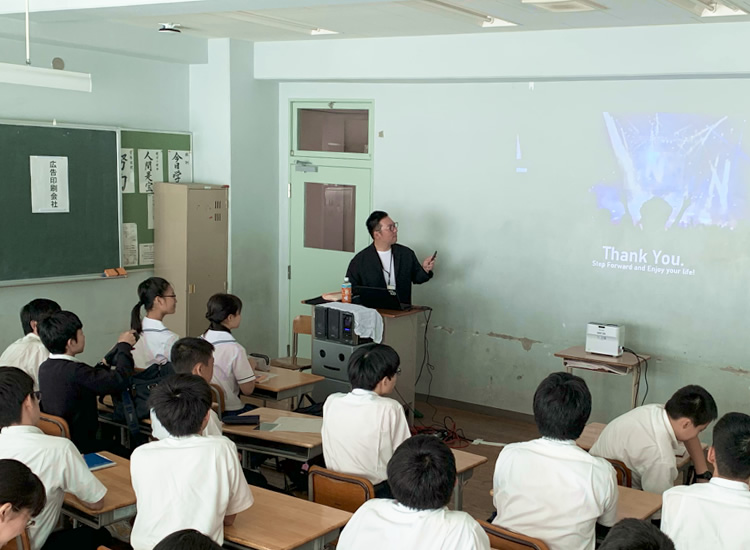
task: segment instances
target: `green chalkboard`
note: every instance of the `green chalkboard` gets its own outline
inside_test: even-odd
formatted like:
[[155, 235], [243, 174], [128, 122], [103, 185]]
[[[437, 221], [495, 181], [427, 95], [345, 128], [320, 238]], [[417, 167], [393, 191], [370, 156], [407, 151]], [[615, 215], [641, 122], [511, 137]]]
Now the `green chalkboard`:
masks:
[[[175, 158], [170, 158], [169, 151], [191, 151], [192, 134], [131, 130], [121, 129], [121, 153], [120, 162], [123, 217], [123, 264], [127, 269], [148, 268], [154, 267], [152, 263], [143, 261], [143, 248], [154, 244], [154, 233], [149, 214], [149, 201], [153, 199], [153, 194], [145, 189], [141, 171], [142, 165], [138, 157], [145, 151], [161, 151], [161, 161], [157, 171], [154, 163], [149, 177], [153, 182], [166, 181], [192, 182], [192, 164], [181, 161], [181, 173], [177, 174]], [[132, 167], [128, 165], [131, 161], [129, 155], [132, 149]]]
[[[0, 123], [0, 251], [0, 281], [7, 281], [95, 274], [120, 265], [120, 236], [118, 166], [118, 133], [116, 129], [99, 129]], [[69, 212], [32, 213], [31, 156], [66, 157], [68, 166]]]

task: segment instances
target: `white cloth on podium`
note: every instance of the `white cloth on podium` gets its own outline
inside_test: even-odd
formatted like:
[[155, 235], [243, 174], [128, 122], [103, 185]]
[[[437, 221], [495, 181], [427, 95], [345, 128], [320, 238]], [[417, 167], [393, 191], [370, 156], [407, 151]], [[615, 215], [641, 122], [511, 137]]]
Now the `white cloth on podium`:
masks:
[[369, 308], [356, 304], [337, 302], [322, 304], [325, 307], [353, 313], [355, 323], [354, 330], [355, 334], [363, 338], [370, 338], [377, 343], [382, 343], [384, 325], [382, 317], [376, 309]]

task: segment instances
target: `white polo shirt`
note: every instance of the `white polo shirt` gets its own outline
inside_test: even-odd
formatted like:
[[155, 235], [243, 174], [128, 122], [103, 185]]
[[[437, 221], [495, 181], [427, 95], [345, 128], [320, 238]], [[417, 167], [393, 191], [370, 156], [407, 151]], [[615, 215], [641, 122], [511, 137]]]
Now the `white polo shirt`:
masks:
[[660, 494], [672, 487], [678, 474], [675, 453], [684, 452], [684, 447], [677, 440], [663, 405], [651, 404], [633, 409], [615, 419], [606, 426], [590, 451], [593, 456], [621, 460], [632, 472], [632, 488]]
[[354, 514], [342, 532], [337, 545], [337, 550], [489, 550], [490, 546], [488, 536], [477, 522], [465, 512], [448, 510], [446, 507], [434, 510], [417, 510], [408, 508], [391, 499], [372, 499], [363, 504]]
[[661, 528], [673, 541], [678, 550], [703, 550], [710, 549], [733, 550], [747, 550], [750, 546], [750, 529], [746, 523], [750, 517], [750, 489], [747, 483], [715, 477], [708, 482], [686, 486], [677, 486], [666, 491], [663, 496]]
[[[223, 434], [222, 429], [222, 423], [217, 414], [212, 408], [209, 412], [209, 420], [201, 435], [206, 436], [220, 436]], [[155, 439], [160, 440], [170, 437], [171, 435], [159, 420], [155, 413], [154, 409], [150, 409], [151, 434]]]
[[393, 399], [380, 396], [374, 392], [355, 388], [351, 393], [333, 393], [326, 399], [323, 410], [322, 439], [324, 457], [327, 467], [335, 471], [365, 477], [375, 485], [387, 479], [387, 464], [397, 447], [411, 435], [402, 404]]
[[60, 515], [65, 493], [71, 493], [84, 502], [95, 503], [102, 499], [107, 491], [106, 487], [92, 474], [74, 444], [68, 438], [47, 435], [35, 426], [18, 425], [3, 428], [0, 432], [0, 459], [15, 459], [25, 464], [40, 478], [46, 490], [47, 502], [43, 510], [35, 519], [35, 525], [29, 529], [32, 550], [37, 550], [41, 548], [56, 525]]
[[171, 437], [143, 445], [135, 449], [131, 456], [131, 479], [138, 505], [138, 511], [132, 531], [130, 543], [135, 550], [150, 550], [166, 536], [176, 531], [189, 528], [198, 530], [219, 544], [223, 544], [223, 521], [225, 516], [238, 513], [250, 507], [253, 502], [252, 494], [243, 474], [235, 444], [225, 437], [206, 437], [195, 435], [184, 437]]
[[10, 366], [17, 367], [24, 371], [32, 377], [34, 381], [34, 389], [39, 390], [38, 379], [38, 373], [40, 365], [49, 357], [50, 353], [37, 335], [32, 332], [10, 344], [0, 356], [0, 366]]
[[497, 513], [494, 524], [544, 541], [551, 550], [593, 550], [595, 546], [595, 523], [611, 527], [616, 521], [618, 493], [615, 469], [606, 460], [592, 456], [570, 440], [563, 441], [541, 438], [535, 440], [507, 445], [501, 452], [496, 463], [493, 479], [494, 503]]
[[256, 376], [250, 363], [245, 348], [237, 342], [230, 332], [209, 330], [202, 337], [215, 346], [214, 356], [214, 370], [212, 382], [222, 387], [225, 395], [225, 407], [227, 411], [241, 410], [245, 405], [239, 398], [241, 384], [254, 381]]
[[171, 359], [171, 349], [174, 343], [179, 339], [178, 335], [167, 328], [162, 321], [151, 319], [147, 317], [142, 319], [142, 332], [133, 349], [133, 356], [136, 368], [143, 369], [147, 368], [155, 363], [163, 364]]

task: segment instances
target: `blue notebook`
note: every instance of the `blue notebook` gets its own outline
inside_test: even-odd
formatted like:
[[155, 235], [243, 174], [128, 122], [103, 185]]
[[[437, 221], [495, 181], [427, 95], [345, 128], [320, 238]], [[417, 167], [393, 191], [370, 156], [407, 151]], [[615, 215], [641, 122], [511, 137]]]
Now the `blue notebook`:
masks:
[[117, 465], [115, 462], [97, 453], [89, 453], [82, 455], [90, 471], [94, 471], [110, 467]]

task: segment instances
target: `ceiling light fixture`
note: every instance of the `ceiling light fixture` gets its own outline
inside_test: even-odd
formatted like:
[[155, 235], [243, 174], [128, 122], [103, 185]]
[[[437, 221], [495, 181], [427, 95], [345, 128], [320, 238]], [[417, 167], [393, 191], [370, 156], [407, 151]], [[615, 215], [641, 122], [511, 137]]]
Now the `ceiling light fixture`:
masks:
[[668, 0], [672, 3], [701, 17], [719, 17], [748, 15], [748, 12], [727, 0]]
[[527, 4], [532, 5], [538, 8], [557, 13], [566, 13], [602, 10], [606, 9], [606, 7], [589, 0], [521, 0], [521, 4]]
[[222, 14], [226, 17], [258, 24], [306, 34], [314, 36], [339, 34], [340, 32], [318, 27], [312, 27], [302, 23], [272, 16], [262, 15], [255, 12], [240, 11]]
[[31, 67], [30, 48], [29, 1], [26, 0], [25, 30], [26, 40], [26, 65], [22, 65], [7, 63], [0, 63], [0, 83], [44, 87], [76, 91], [91, 92], [92, 88], [91, 75], [87, 73], [78, 73], [61, 70]]
[[489, 15], [439, 0], [421, 0], [424, 5], [428, 5], [451, 13], [469, 17], [483, 28], [495, 28], [502, 27], [517, 26], [517, 24]]

